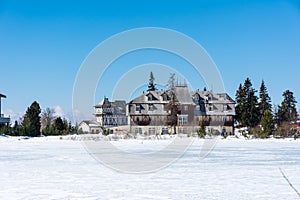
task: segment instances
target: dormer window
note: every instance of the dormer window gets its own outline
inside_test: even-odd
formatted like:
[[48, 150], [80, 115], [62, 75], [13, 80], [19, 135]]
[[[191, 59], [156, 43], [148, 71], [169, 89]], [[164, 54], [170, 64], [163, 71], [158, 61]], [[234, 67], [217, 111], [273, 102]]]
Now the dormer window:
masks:
[[186, 105], [184, 105], [184, 111], [188, 111], [188, 106]]
[[149, 94], [148, 97], [148, 101], [152, 101], [153, 99], [153, 98], [152, 94]]
[[199, 94], [196, 94], [194, 98], [196, 104], [199, 104], [200, 100], [200, 98]]
[[153, 104], [149, 104], [149, 111], [153, 111], [154, 109], [154, 105]]
[[168, 95], [167, 94], [163, 94], [163, 101], [168, 101]]
[[212, 99], [212, 95], [210, 93], [208, 96], [208, 100], [211, 101]]
[[141, 106], [142, 105], [138, 104], [136, 106], [136, 111], [140, 111], [141, 110]]

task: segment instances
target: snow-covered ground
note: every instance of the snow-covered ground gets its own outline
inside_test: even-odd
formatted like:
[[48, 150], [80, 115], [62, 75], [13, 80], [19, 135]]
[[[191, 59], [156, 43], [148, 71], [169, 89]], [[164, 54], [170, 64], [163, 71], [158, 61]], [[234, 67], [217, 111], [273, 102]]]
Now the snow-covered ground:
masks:
[[[198, 153], [203, 140], [196, 139], [184, 155], [171, 165], [154, 173], [138, 174], [128, 174], [118, 172], [104, 166], [89, 155], [81, 141], [65, 138], [53, 137], [33, 138], [21, 141], [17, 138], [10, 138], [0, 137], [0, 199], [273, 199], [300, 199], [296, 190], [300, 191], [300, 140], [240, 140], [231, 138], [224, 140], [219, 140], [212, 152], [204, 159], [199, 159]], [[148, 149], [152, 151], [170, 143], [170, 140], [119, 140], [110, 142], [121, 149], [130, 152]], [[290, 185], [281, 173], [280, 168], [290, 182]]]

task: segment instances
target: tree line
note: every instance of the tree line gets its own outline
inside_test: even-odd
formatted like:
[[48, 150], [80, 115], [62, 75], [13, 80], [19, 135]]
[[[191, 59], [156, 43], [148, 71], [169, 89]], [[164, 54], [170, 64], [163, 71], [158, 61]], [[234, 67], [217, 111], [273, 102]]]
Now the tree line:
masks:
[[78, 125], [73, 126], [71, 122], [64, 118], [58, 117], [60, 116], [55, 116], [54, 110], [50, 108], [46, 108], [46, 109], [42, 111], [38, 102], [34, 101], [27, 109], [25, 114], [21, 120], [21, 122], [15, 121], [13, 126], [7, 125], [3, 125], [0, 129], [0, 133], [2, 133], [14, 136], [28, 136], [35, 137], [43, 135], [45, 136], [54, 135], [64, 135], [68, 134], [77, 133]]
[[[248, 77], [244, 82], [245, 83], [239, 85], [235, 95], [236, 106], [235, 108], [236, 114], [235, 118], [237, 127], [247, 127], [249, 133], [261, 138], [266, 138], [271, 135], [283, 137], [297, 136], [297, 131], [292, 128], [292, 123], [296, 123], [299, 117], [296, 107], [297, 102], [292, 91], [287, 90], [282, 93], [283, 99], [280, 105], [276, 105], [272, 106], [271, 99], [264, 81], [261, 84], [258, 97], [256, 93], [258, 92], [253, 86], [251, 81]], [[44, 135], [60, 135], [76, 133], [78, 132], [78, 125], [73, 126], [71, 122], [55, 115], [54, 109], [47, 108], [42, 111], [39, 105], [35, 100], [27, 110], [21, 122], [16, 121], [12, 127], [9, 125], [3, 125], [0, 128], [0, 133], [3, 133], [15, 136], [32, 136], [32, 137]], [[168, 124], [175, 127], [177, 123], [177, 107], [176, 100], [171, 92], [170, 104], [169, 102], [168, 109], [170, 110], [171, 116], [168, 120]], [[155, 91], [154, 77], [151, 71], [148, 86], [148, 91]], [[170, 91], [172, 91], [174, 84], [174, 74], [171, 75], [168, 85]]]
[[238, 89], [236, 92], [236, 120], [238, 127], [247, 127], [250, 133], [257, 137], [266, 138], [272, 135], [282, 137], [288, 137], [293, 135], [297, 136], [296, 131], [292, 128], [291, 124], [296, 123], [299, 117], [296, 107], [297, 102], [292, 91], [288, 90], [284, 91], [282, 95], [283, 96], [283, 100], [280, 105], [276, 105], [272, 106], [270, 97], [266, 86], [264, 81], [262, 81], [259, 91], [259, 96], [256, 95], [257, 91], [253, 86], [251, 81], [248, 77], [244, 82], [244, 84], [240, 84]]

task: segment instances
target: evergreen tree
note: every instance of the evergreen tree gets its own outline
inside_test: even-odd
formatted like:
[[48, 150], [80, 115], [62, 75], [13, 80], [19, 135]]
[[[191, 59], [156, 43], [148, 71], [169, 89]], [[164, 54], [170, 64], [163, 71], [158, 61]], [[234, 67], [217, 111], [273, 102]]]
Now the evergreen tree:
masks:
[[29, 118], [24, 116], [23, 120], [22, 121], [20, 133], [20, 136], [28, 136], [29, 134], [30, 121]]
[[204, 123], [201, 123], [200, 129], [198, 131], [198, 137], [201, 138], [205, 138], [205, 137], [207, 133], [206, 134], [206, 129]]
[[258, 97], [255, 95], [256, 91], [252, 86], [252, 84], [249, 78], [248, 77], [245, 81], [243, 87], [240, 83], [239, 89], [237, 90], [236, 97], [236, 119], [239, 123], [240, 126], [245, 127], [249, 127], [251, 128], [256, 126], [259, 122], [259, 114], [258, 101]]
[[243, 111], [245, 110], [244, 108], [244, 104], [246, 96], [242, 86], [242, 84], [240, 84], [238, 89], [236, 93], [236, 105], [235, 109], [236, 113], [236, 117], [235, 117], [238, 123], [241, 125], [243, 124]]
[[255, 94], [256, 90], [255, 90], [251, 87], [247, 96], [246, 105], [247, 110], [246, 111], [247, 115], [245, 117], [245, 125], [248, 127], [252, 128], [258, 125], [260, 121], [259, 116], [258, 98]]
[[274, 107], [274, 113], [273, 111], [274, 115], [274, 120], [276, 124], [280, 124], [279, 119], [279, 114], [278, 109], [279, 111], [279, 105], [275, 105], [275, 103], [273, 107]]
[[63, 133], [64, 135], [69, 133], [70, 131], [69, 124], [68, 120], [64, 118], [63, 121]]
[[262, 127], [263, 128], [261, 137], [265, 138], [272, 134], [274, 130], [275, 126], [273, 116], [270, 110], [266, 110], [263, 115], [261, 119], [261, 123]]
[[266, 110], [267, 110], [271, 112], [272, 112], [271, 98], [270, 97], [268, 94], [268, 92], [264, 82], [264, 79], [261, 84], [260, 90], [259, 92], [259, 96], [260, 100], [259, 104], [260, 118], [262, 117]]
[[12, 135], [17, 136], [21, 135], [20, 134], [20, 126], [17, 120], [16, 120], [12, 129]]
[[62, 134], [65, 127], [64, 128], [64, 123], [61, 117], [58, 117], [54, 120], [53, 127], [54, 134], [58, 135]]
[[151, 70], [150, 75], [148, 86], [148, 90], [146, 91], [155, 91], [156, 89], [154, 82], [155, 79], [153, 74]]
[[0, 124], [0, 134], [3, 134], [10, 135], [10, 126], [7, 124]]
[[71, 133], [74, 133], [72, 134], [77, 133], [78, 133], [79, 130], [78, 129], [79, 126], [77, 122], [76, 122], [74, 126], [72, 126]]
[[71, 121], [69, 121], [68, 124], [68, 133], [66, 134], [71, 134], [72, 133], [74, 128], [73, 127]]
[[40, 131], [41, 127], [40, 116], [41, 110], [39, 105], [35, 100], [27, 110], [22, 124], [23, 129], [22, 133], [23, 135], [35, 137], [40, 136]]
[[278, 108], [278, 122], [279, 124], [283, 122], [289, 122], [296, 121], [298, 118], [298, 114], [296, 108], [296, 104], [297, 102], [294, 96], [292, 91], [286, 90], [283, 94], [284, 99], [281, 104]]

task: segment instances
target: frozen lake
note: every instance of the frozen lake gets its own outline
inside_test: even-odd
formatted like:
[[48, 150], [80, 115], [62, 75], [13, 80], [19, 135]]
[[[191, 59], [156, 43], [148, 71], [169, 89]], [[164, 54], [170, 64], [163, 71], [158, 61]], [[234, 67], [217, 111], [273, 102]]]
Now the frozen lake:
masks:
[[[171, 165], [154, 173], [138, 174], [128, 174], [118, 172], [104, 166], [90, 156], [80, 141], [61, 140], [57, 137], [46, 137], [21, 140], [14, 138], [0, 138], [0, 199], [299, 199], [300, 183], [300, 140], [239, 140], [235, 139], [219, 140], [212, 152], [203, 160], [198, 158], [199, 147], [203, 141], [196, 139], [184, 155]], [[111, 143], [125, 150], [132, 151], [144, 149], [152, 150], [169, 142], [165, 140], [144, 141], [140, 140], [119, 140]], [[290, 183], [286, 180], [281, 172], [280, 168]]]

